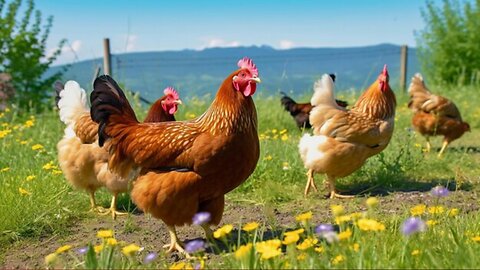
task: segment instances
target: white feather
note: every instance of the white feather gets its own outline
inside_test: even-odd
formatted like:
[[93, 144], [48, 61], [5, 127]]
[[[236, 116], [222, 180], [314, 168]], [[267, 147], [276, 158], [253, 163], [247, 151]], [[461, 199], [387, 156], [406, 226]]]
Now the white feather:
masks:
[[306, 168], [312, 168], [325, 157], [325, 153], [319, 149], [321, 146], [326, 143], [328, 137], [323, 135], [317, 136], [313, 136], [309, 134], [305, 134], [300, 140], [299, 145], [299, 149], [300, 155], [303, 161]]
[[87, 95], [84, 89], [80, 87], [78, 83], [74, 81], [68, 81], [65, 85], [63, 90], [59, 93], [60, 99], [58, 103], [60, 119], [63, 122], [67, 125], [73, 125], [76, 117], [80, 114], [89, 111], [89, 107], [87, 101]]
[[337, 108], [342, 108], [337, 105], [337, 104], [335, 100], [334, 93], [334, 84], [332, 79], [328, 74], [324, 74], [321, 79], [316, 81], [314, 85], [314, 93], [311, 99], [311, 104], [314, 106], [322, 105], [326, 105], [331, 106]]

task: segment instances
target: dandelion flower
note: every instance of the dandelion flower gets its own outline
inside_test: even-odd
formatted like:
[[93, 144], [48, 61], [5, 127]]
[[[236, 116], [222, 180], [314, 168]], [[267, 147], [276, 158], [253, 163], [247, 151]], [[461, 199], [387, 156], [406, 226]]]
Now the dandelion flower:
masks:
[[404, 221], [404, 222], [401, 227], [401, 230], [403, 234], [408, 236], [409, 235], [419, 232], [421, 232], [425, 231], [426, 227], [426, 225], [424, 221], [422, 219], [414, 217], [411, 217]]
[[4, 167], [6, 168], [2, 168], [0, 171], [1, 172], [6, 172], [10, 170], [10, 168], [8, 167]]
[[122, 248], [122, 253], [127, 256], [129, 256], [141, 250], [141, 249], [142, 248], [135, 244], [131, 244]]
[[248, 255], [249, 255], [252, 249], [253, 245], [252, 243], [249, 243], [245, 245], [242, 245], [236, 250], [234, 254], [235, 258], [239, 260], [240, 259], [244, 258]]
[[332, 259], [332, 264], [335, 265], [340, 263], [345, 260], [344, 256], [340, 255], [337, 255], [336, 257]]
[[265, 156], [263, 160], [270, 161], [268, 160], [272, 160], [272, 156], [270, 155], [266, 155], [268, 156]]
[[103, 250], [104, 246], [103, 244], [99, 245], [95, 245], [94, 248], [95, 253], [99, 253]]
[[213, 237], [218, 239], [224, 237], [230, 233], [233, 229], [233, 225], [229, 224], [227, 224], [216, 230], [213, 235], [215, 236]]
[[335, 223], [339, 225], [345, 222], [351, 221], [352, 219], [352, 215], [339, 215], [341, 216], [336, 216], [335, 219]]
[[265, 260], [279, 256], [282, 253], [280, 248], [276, 248], [270, 247], [266, 249], [260, 254], [262, 254], [261, 258]]
[[349, 239], [352, 235], [352, 231], [350, 229], [346, 229], [348, 230], [339, 233], [338, 236], [338, 238], [341, 242], [341, 240], [345, 240]]
[[57, 249], [55, 252], [55, 253], [60, 254], [70, 250], [73, 247], [70, 245], [66, 245], [62, 246], [58, 248]]
[[37, 177], [34, 175], [30, 175], [26, 177], [26, 180], [29, 181], [33, 180]]
[[299, 254], [297, 257], [296, 257], [298, 261], [302, 261], [306, 259], [306, 254], [304, 253]]
[[312, 219], [313, 215], [314, 214], [310, 211], [309, 211], [305, 213], [303, 213], [301, 214], [296, 216], [295, 218], [297, 222], [304, 222], [309, 220]]
[[444, 207], [442, 206], [433, 206], [428, 208], [428, 212], [431, 214], [440, 214], [444, 212]]
[[19, 188], [18, 190], [21, 195], [25, 195], [27, 196], [33, 194], [27, 190], [23, 188], [19, 187]]
[[458, 215], [459, 211], [459, 209], [455, 208], [450, 209], [447, 213], [449, 215], [447, 216], [453, 217]]
[[271, 130], [272, 134], [276, 134], [278, 130], [276, 129], [272, 129], [272, 132]]
[[208, 223], [211, 219], [211, 214], [208, 212], [199, 212], [194, 215], [192, 219], [194, 225], [202, 225]]
[[300, 238], [299, 234], [288, 234], [284, 236], [284, 240], [281, 242], [285, 245], [287, 245], [292, 244], [297, 242]]
[[356, 252], [358, 252], [360, 249], [360, 245], [358, 243], [354, 243], [352, 246], [352, 249]]
[[187, 242], [185, 245], [185, 251], [188, 253], [194, 253], [203, 251], [205, 248], [205, 242], [202, 240], [194, 240]]
[[480, 243], [480, 236], [475, 236], [471, 238], [472, 240], [473, 241], [479, 243]]
[[357, 221], [357, 225], [361, 230], [366, 231], [381, 231], [385, 230], [385, 225], [375, 220], [371, 219], [362, 218]]
[[24, 125], [24, 126], [28, 128], [34, 126], [34, 121], [30, 120], [27, 120]]
[[344, 212], [344, 207], [341, 205], [331, 205], [330, 207], [332, 212], [334, 216], [339, 216], [343, 214]]
[[411, 254], [413, 256], [417, 256], [421, 253], [420, 250], [416, 249], [412, 251]]
[[53, 164], [53, 161], [51, 161], [47, 163], [42, 167], [45, 170], [50, 170], [59, 168], [57, 166]]
[[251, 222], [246, 224], [245, 224], [242, 229], [247, 232], [249, 232], [255, 230], [259, 227], [259, 224], [256, 222]]
[[40, 150], [44, 148], [43, 145], [39, 144], [34, 144], [36, 145], [33, 145], [31, 149], [34, 150]]
[[432, 187], [431, 194], [435, 197], [445, 197], [449, 195], [449, 190], [446, 188], [442, 186], [437, 186], [433, 188]]
[[63, 173], [61, 172], [63, 171], [59, 170], [54, 169], [54, 171], [53, 169], [51, 173], [54, 175], [58, 175]]
[[415, 206], [410, 209], [410, 212], [412, 216], [419, 216], [425, 213], [426, 209], [426, 205], [422, 204], [420, 204]]
[[188, 265], [184, 262], [177, 262], [179, 263], [175, 263], [168, 268], [171, 270], [176, 270], [187, 269]]
[[45, 263], [46, 265], [50, 265], [54, 263], [57, 259], [57, 255], [56, 253], [52, 253], [48, 255], [45, 258]]
[[285, 134], [289, 131], [287, 129], [283, 129], [278, 133], [281, 135]]
[[314, 245], [318, 243], [318, 239], [310, 237], [310, 238], [305, 239], [303, 242], [298, 245], [297, 244], [297, 249], [302, 250], [306, 250], [312, 247], [314, 247]]
[[106, 238], [106, 244], [112, 246], [116, 246], [118, 243], [118, 241], [114, 238]]
[[324, 248], [322, 247], [317, 247], [313, 250], [318, 253], [323, 253], [324, 252]]
[[113, 238], [113, 231], [111, 230], [101, 230], [97, 232], [97, 237], [100, 238]]
[[438, 222], [437, 220], [427, 220], [426, 223], [427, 226], [431, 227], [439, 223]]
[[374, 208], [379, 204], [379, 200], [375, 197], [369, 197], [366, 201], [366, 205], [370, 208]]
[[281, 137], [282, 142], [283, 141], [287, 141], [289, 137], [287, 134], [283, 134]]
[[24, 140], [23, 140], [19, 142], [21, 145], [24, 145], [28, 143], [28, 141]]

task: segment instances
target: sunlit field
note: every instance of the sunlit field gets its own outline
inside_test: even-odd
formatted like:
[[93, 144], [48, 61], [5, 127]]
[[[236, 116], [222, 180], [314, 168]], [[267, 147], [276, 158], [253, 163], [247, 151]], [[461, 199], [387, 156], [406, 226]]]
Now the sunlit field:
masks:
[[[407, 96], [397, 91], [398, 104], [394, 137], [385, 151], [373, 157], [357, 172], [337, 182], [338, 189], [357, 196], [353, 199], [326, 199], [327, 190], [323, 188], [323, 176], [315, 175], [319, 192], [303, 196], [306, 180], [305, 171], [296, 146], [303, 132], [297, 128], [292, 118], [280, 105], [279, 96], [263, 96], [259, 92], [255, 97], [259, 121], [259, 134], [261, 145], [261, 155], [255, 171], [247, 181], [227, 196], [226, 217], [217, 229], [215, 242], [206, 242], [199, 226], [193, 226], [195, 233], [179, 235], [181, 239], [188, 239], [187, 246], [193, 257], [189, 260], [165, 254], [162, 248], [169, 238], [150, 241], [140, 236], [153, 234], [163, 226], [159, 220], [156, 227], [144, 226], [143, 220], [155, 222], [152, 218], [136, 211], [126, 194], [120, 198], [120, 208], [131, 214], [112, 222], [110, 216], [99, 216], [89, 212], [88, 195], [69, 186], [58, 166], [56, 144], [63, 135], [63, 126], [55, 110], [36, 114], [21, 113], [13, 106], [0, 115], [0, 195], [0, 261], [2, 266], [88, 268], [165, 268], [178, 269], [201, 268], [403, 268], [474, 268], [480, 266], [480, 217], [479, 213], [480, 155], [480, 96], [472, 94], [472, 88], [443, 89], [439, 87], [431, 87], [435, 92], [451, 99], [457, 104], [465, 121], [470, 123], [472, 130], [450, 145], [442, 159], [435, 155], [441, 145], [441, 138], [432, 139], [433, 152], [425, 153], [425, 139], [413, 131], [410, 124], [412, 114], [406, 106]], [[176, 115], [179, 120], [192, 118], [201, 114], [211, 102], [211, 98], [181, 98], [185, 101]], [[110, 196], [104, 189], [97, 192], [98, 202], [106, 208], [110, 202]], [[357, 96], [354, 92], [339, 92], [338, 97], [353, 104]], [[136, 111], [143, 116], [148, 107], [142, 106], [133, 98]], [[307, 101], [309, 96], [294, 97], [300, 101]]]

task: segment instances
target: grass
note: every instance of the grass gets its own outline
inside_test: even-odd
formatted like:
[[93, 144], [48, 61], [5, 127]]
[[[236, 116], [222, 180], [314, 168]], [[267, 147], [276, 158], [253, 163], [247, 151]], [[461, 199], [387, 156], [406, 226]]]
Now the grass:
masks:
[[[363, 201], [365, 196], [378, 196], [382, 202], [375, 212], [366, 212], [370, 217], [385, 224], [386, 230], [379, 232], [363, 232], [354, 223], [342, 224], [340, 230], [352, 229], [352, 238], [330, 245], [323, 241], [316, 244], [323, 247], [324, 252], [320, 254], [311, 249], [302, 254], [295, 246], [282, 246], [284, 254], [268, 260], [260, 259], [261, 254], [252, 252], [248, 260], [236, 260], [232, 254], [226, 256], [226, 262], [207, 261], [207, 267], [217, 267], [296, 268], [329, 267], [352, 268], [382, 267], [463, 268], [479, 266], [478, 255], [480, 244], [471, 239], [480, 234], [478, 208], [480, 145], [480, 99], [473, 88], [463, 87], [457, 89], [433, 90], [454, 100], [471, 126], [472, 131], [453, 143], [441, 160], [434, 153], [426, 154], [421, 151], [425, 141], [410, 129], [411, 112], [406, 108], [406, 96], [397, 93], [398, 102], [395, 134], [390, 144], [383, 153], [372, 158], [357, 172], [338, 181], [337, 186], [360, 196], [352, 200], [335, 201], [354, 211], [364, 211]], [[69, 233], [68, 228], [83, 220], [91, 218], [88, 214], [88, 198], [86, 194], [72, 189], [58, 171], [57, 163], [56, 144], [63, 134], [63, 124], [59, 121], [57, 112], [53, 111], [33, 115], [21, 114], [14, 107], [0, 115], [0, 193], [2, 197], [0, 204], [0, 262], [11, 245]], [[303, 198], [303, 189], [306, 181], [305, 170], [298, 155], [297, 144], [302, 134], [296, 127], [290, 115], [281, 109], [278, 97], [266, 97], [259, 94], [255, 97], [259, 120], [259, 132], [261, 139], [261, 156], [255, 171], [248, 181], [228, 195], [228, 200], [233, 203], [246, 204], [252, 203], [280, 209], [296, 214], [309, 209], [316, 215], [326, 215], [316, 218], [325, 222], [332, 221], [328, 210], [331, 202], [323, 199], [322, 194], [312, 194], [308, 199]], [[409, 215], [409, 208], [418, 202], [409, 200], [399, 201], [394, 197], [396, 193], [415, 191], [426, 192], [436, 185], [446, 186], [453, 191], [445, 208], [450, 208], [453, 201], [460, 209], [460, 214], [456, 217], [441, 216], [439, 224], [425, 233], [405, 239], [399, 232], [399, 226]], [[192, 98], [185, 101], [177, 115], [178, 120], [199, 116], [211, 102], [204, 98]], [[116, 266], [143, 267], [137, 260], [121, 257], [120, 247], [108, 252], [118, 252], [122, 262]], [[262, 224], [255, 241], [262, 241], [265, 232], [276, 231], [277, 225], [268, 222]], [[102, 190], [97, 193], [98, 201], [105, 206], [109, 205], [110, 195]], [[340, 96], [353, 104], [356, 94], [347, 92]], [[304, 227], [309, 232], [314, 224], [297, 223], [294, 228]], [[79, 264], [70, 264], [70, 259], [63, 262], [70, 267], [78, 267], [84, 259], [79, 257]], [[434, 150], [438, 149], [441, 143], [440, 138], [433, 140]], [[244, 242], [228, 242], [232, 250]], [[166, 267], [165, 261], [158, 259], [157, 267]], [[317, 183], [321, 188], [322, 176], [316, 175]], [[359, 244], [359, 251], [351, 250], [355, 243]], [[416, 248], [421, 252], [417, 255], [411, 255]], [[423, 202], [434, 206], [432, 200]], [[33, 150], [38, 143], [41, 149]], [[343, 256], [334, 263], [336, 256]], [[124, 195], [123, 200], [128, 202], [128, 197]], [[134, 231], [137, 225], [130, 224]], [[137, 106], [136, 110], [146, 113]], [[276, 236], [283, 240], [281, 233]], [[309, 237], [307, 232], [302, 238]]]

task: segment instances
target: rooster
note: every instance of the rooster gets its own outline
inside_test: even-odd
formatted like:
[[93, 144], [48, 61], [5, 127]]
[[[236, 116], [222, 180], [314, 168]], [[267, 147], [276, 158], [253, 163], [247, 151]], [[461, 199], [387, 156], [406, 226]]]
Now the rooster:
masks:
[[102, 76], [96, 79], [91, 97], [92, 106], [91, 111], [92, 118], [99, 124], [99, 138], [100, 145], [106, 144], [110, 151], [109, 167], [116, 173], [125, 177], [133, 173], [139, 174], [132, 188], [131, 197], [138, 208], [161, 220], [167, 225], [171, 239], [167, 252], [178, 251], [188, 256], [178, 238], [174, 227], [192, 223], [192, 217], [199, 212], [208, 212], [211, 216], [209, 223], [202, 226], [206, 233], [207, 239], [211, 239], [212, 233], [209, 226], [219, 224], [224, 210], [224, 195], [245, 181], [255, 169], [259, 156], [259, 145], [256, 110], [252, 97], [260, 80], [256, 66], [250, 58], [243, 58], [238, 63], [239, 69], [230, 74], [222, 83], [213, 102], [206, 112], [198, 118], [186, 121], [155, 123], [139, 123], [123, 92], [113, 79], [108, 76]]
[[[311, 128], [311, 125], [309, 121], [309, 115], [311, 110], [313, 106], [309, 103], [296, 103], [293, 99], [283, 92], [281, 92], [282, 96], [281, 101], [281, 105], [284, 107], [285, 111], [288, 111], [295, 121], [299, 129], [306, 128]], [[347, 102], [339, 100], [336, 100], [336, 103], [340, 106], [344, 108], [348, 106]], [[333, 74], [329, 74], [333, 81], [335, 81], [336, 76]]]
[[368, 158], [381, 152], [387, 147], [393, 133], [396, 102], [395, 96], [388, 83], [389, 77], [386, 65], [378, 78], [359, 98], [351, 110], [344, 109], [336, 103], [334, 98], [333, 81], [327, 74], [314, 84], [314, 92], [311, 102], [314, 107], [311, 112], [309, 120], [313, 128], [313, 135], [305, 134], [299, 142], [299, 152], [305, 166], [308, 170], [307, 177], [307, 183], [304, 194], [307, 195], [311, 187], [317, 190], [314, 181], [314, 173], [322, 173], [327, 175], [327, 182], [330, 192], [330, 198], [348, 198], [353, 196], [342, 195], [337, 193], [335, 187], [335, 180], [340, 177], [346, 177], [361, 167]]
[[[86, 93], [76, 81], [69, 81], [64, 85], [60, 82], [55, 83], [56, 94], [56, 101], [60, 116], [61, 121], [67, 125], [64, 136], [57, 145], [58, 155], [60, 166], [67, 180], [76, 188], [87, 191], [90, 197], [91, 210], [105, 214], [111, 213], [113, 218], [124, 213], [116, 211], [116, 203], [117, 195], [127, 191], [128, 187], [128, 180], [110, 172], [107, 167], [108, 161], [108, 151], [98, 146], [98, 124], [92, 121], [90, 116]], [[175, 121], [173, 114], [177, 111], [177, 104], [181, 103], [177, 92], [172, 88], [168, 88], [164, 90], [165, 96], [160, 99], [151, 107], [145, 120], [146, 122], [169, 121]], [[113, 194], [110, 210], [105, 211], [96, 204], [94, 194], [97, 189], [104, 186]]]
[[456, 105], [451, 101], [444, 97], [432, 94], [425, 85], [422, 75], [418, 73], [414, 75], [409, 87], [410, 101], [408, 106], [414, 113], [412, 123], [417, 132], [425, 136], [427, 143], [427, 152], [431, 151], [431, 145], [429, 140], [429, 136], [444, 135], [443, 144], [438, 156], [441, 157], [447, 147], [452, 141], [461, 137], [465, 132], [470, 131], [470, 127], [468, 123], [463, 121], [460, 113]]

